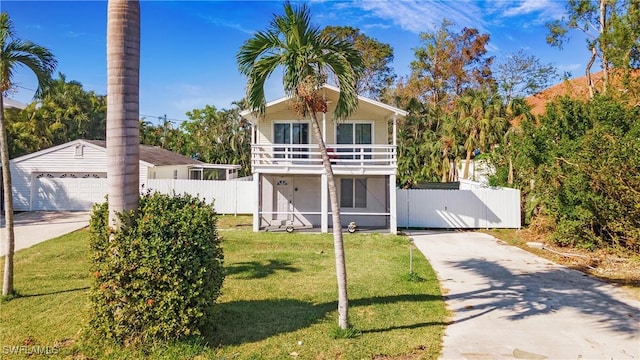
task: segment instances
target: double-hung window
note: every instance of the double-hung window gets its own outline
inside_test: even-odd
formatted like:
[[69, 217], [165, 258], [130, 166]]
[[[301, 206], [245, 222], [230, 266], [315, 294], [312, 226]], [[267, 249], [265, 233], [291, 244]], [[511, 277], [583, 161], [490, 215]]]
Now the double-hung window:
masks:
[[[301, 123], [296, 122], [292, 123], [274, 123], [274, 144], [309, 144], [309, 123]], [[284, 147], [276, 147], [274, 158], [308, 158], [308, 148]]]
[[342, 178], [340, 181], [340, 206], [346, 208], [367, 208], [367, 178]]
[[[368, 123], [342, 123], [337, 125], [337, 144], [365, 144], [367, 145], [372, 144], [372, 124]], [[372, 155], [362, 155], [357, 153], [371, 152], [371, 149], [355, 148], [342, 148], [337, 150], [340, 152], [347, 152], [353, 154], [345, 155], [341, 155], [339, 159], [370, 159]]]

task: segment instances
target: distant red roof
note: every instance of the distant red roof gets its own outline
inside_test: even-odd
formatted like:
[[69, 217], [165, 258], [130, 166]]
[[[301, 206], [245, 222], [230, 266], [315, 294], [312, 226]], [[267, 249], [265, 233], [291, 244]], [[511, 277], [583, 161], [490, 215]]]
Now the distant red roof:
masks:
[[[579, 99], [589, 99], [589, 91], [586, 76], [581, 77], [565, 80], [525, 99], [526, 102], [532, 107], [531, 112], [537, 116], [544, 113], [546, 104], [557, 98], [567, 95], [572, 98]], [[601, 88], [602, 82], [603, 72], [601, 71], [591, 75], [593, 81], [595, 85], [596, 89]], [[640, 76], [640, 70], [634, 70], [634, 76]]]

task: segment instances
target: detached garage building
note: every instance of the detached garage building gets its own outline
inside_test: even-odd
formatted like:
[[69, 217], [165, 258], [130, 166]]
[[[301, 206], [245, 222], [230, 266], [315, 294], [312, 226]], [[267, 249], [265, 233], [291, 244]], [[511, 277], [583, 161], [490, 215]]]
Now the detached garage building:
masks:
[[[10, 161], [12, 180], [14, 211], [59, 210], [90, 210], [94, 203], [104, 201], [107, 193], [107, 165], [106, 142], [95, 140], [76, 140], [16, 158]], [[204, 163], [158, 147], [140, 145], [140, 186], [144, 189], [148, 179], [197, 179], [204, 169], [216, 169], [221, 167]], [[225, 169], [229, 178], [233, 177], [239, 167], [227, 165]]]

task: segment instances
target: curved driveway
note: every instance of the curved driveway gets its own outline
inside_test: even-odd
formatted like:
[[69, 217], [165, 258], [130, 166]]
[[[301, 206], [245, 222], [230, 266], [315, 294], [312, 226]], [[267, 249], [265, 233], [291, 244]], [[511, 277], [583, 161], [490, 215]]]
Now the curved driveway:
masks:
[[448, 308], [453, 312], [452, 324], [446, 327], [442, 359], [640, 359], [640, 303], [625, 290], [554, 263], [482, 233], [462, 232], [413, 232], [409, 234], [417, 246], [428, 259], [438, 275]]

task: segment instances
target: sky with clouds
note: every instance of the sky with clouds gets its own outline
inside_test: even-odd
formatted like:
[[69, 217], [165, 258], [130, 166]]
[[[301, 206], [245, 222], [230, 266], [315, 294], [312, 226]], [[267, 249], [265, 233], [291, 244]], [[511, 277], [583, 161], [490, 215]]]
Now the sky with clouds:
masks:
[[[282, 1], [146, 1], [141, 2], [141, 48], [140, 115], [155, 124], [162, 115], [177, 121], [187, 119], [186, 112], [209, 104], [219, 108], [230, 108], [232, 102], [243, 98], [246, 81], [238, 72], [235, 56], [242, 43], [256, 31], [267, 28], [273, 14], [282, 14]], [[571, 33], [571, 41], [561, 50], [547, 45], [545, 23], [565, 16], [565, 2], [558, 0], [452, 0], [448, 1], [396, 0], [314, 1], [308, 2], [315, 26], [349, 26], [357, 28], [369, 36], [392, 46], [394, 50], [393, 66], [397, 75], [406, 75], [414, 58], [414, 49], [421, 46], [420, 33], [433, 31], [445, 19], [452, 21], [456, 30], [470, 26], [490, 35], [489, 55], [498, 59], [521, 49], [539, 58], [543, 64], [551, 63], [557, 67], [559, 74], [567, 72], [574, 76], [582, 75], [588, 59], [584, 38], [578, 33]], [[67, 79], [81, 82], [86, 90], [92, 90], [99, 94], [106, 94], [106, 1], [28, 1], [2, 0], [2, 11], [8, 12], [19, 38], [32, 41], [50, 49], [58, 59], [58, 71], [64, 73]], [[23, 102], [30, 102], [35, 86], [35, 77], [22, 68], [16, 73], [15, 80], [18, 86], [10, 97]], [[284, 95], [277, 71], [267, 85], [267, 101]]]

